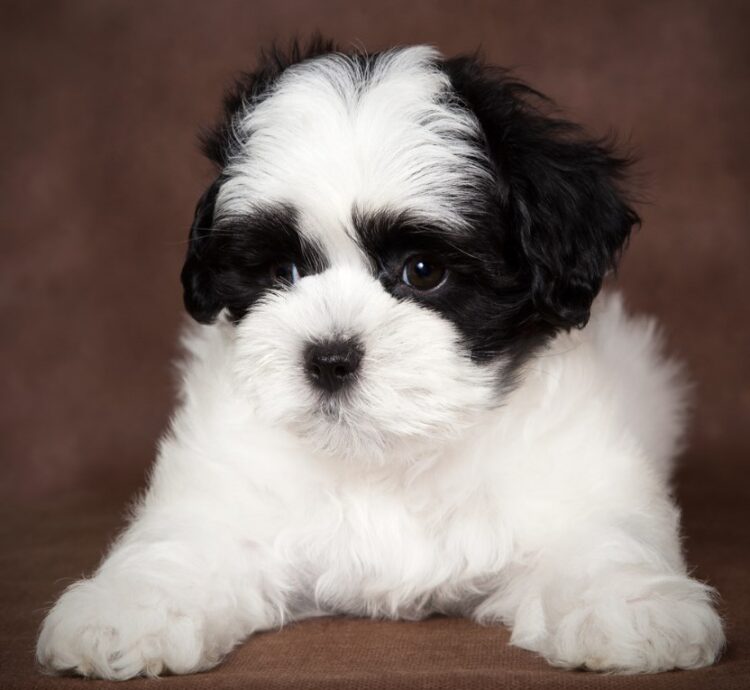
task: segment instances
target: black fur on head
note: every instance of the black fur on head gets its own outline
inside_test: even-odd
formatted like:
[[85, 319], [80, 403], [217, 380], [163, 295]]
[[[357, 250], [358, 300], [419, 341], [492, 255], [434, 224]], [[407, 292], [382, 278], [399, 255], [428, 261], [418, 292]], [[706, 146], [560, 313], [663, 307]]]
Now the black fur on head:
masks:
[[640, 222], [638, 216], [628, 204], [619, 188], [630, 161], [614, 156], [606, 142], [586, 139], [578, 126], [547, 114], [541, 109], [549, 103], [546, 98], [523, 83], [510, 77], [506, 71], [485, 66], [475, 56], [445, 60], [444, 67], [463, 104], [475, 114], [484, 132], [488, 154], [495, 165], [502, 225], [514, 237], [520, 268], [525, 268], [534, 306], [543, 320], [555, 327], [581, 327], [588, 322], [592, 301], [600, 289], [604, 275], [614, 267], [633, 226]]
[[214, 211], [216, 199], [222, 180], [220, 175], [202, 195], [196, 206], [194, 218], [189, 234], [187, 255], [181, 274], [184, 305], [189, 314], [200, 323], [210, 323], [223, 306], [215, 289], [215, 277], [207, 264], [207, 255], [212, 252], [215, 241], [213, 234]]
[[[476, 145], [484, 148], [497, 182], [491, 193], [479, 189], [474, 220], [476, 241], [494, 255], [491, 265], [502, 268], [502, 285], [496, 284], [478, 311], [482, 323], [457, 323], [475, 344], [471, 348], [489, 355], [507, 349], [507, 340], [513, 340], [519, 352], [527, 354], [557, 330], [584, 326], [605, 274], [616, 265], [620, 252], [638, 218], [618, 188], [629, 162], [614, 155], [606, 142], [590, 140], [575, 125], [546, 113], [548, 102], [543, 96], [502, 70], [489, 67], [473, 56], [444, 60], [434, 66], [448, 74], [457, 101], [474, 114], [483, 132]], [[261, 56], [257, 71], [243, 75], [225, 98], [221, 123], [203, 137], [203, 148], [220, 173], [199, 201], [190, 233], [188, 253], [182, 276], [186, 309], [199, 323], [210, 323], [224, 307], [237, 316], [253, 299], [253, 289], [239, 262], [243, 261], [249, 276], [255, 256], [247, 241], [229, 240], [226, 227], [215, 229], [214, 208], [225, 170], [235, 154], [237, 119], [266, 96], [279, 76], [291, 65], [335, 51], [333, 43], [317, 36], [304, 47], [295, 42], [286, 53], [275, 48]], [[269, 217], [290, 236], [296, 232], [294, 209], [269, 209]], [[353, 55], [355, 60], [374, 61], [378, 55]]]
[[[263, 99], [283, 71], [292, 65], [337, 50], [334, 43], [316, 34], [305, 44], [293, 40], [286, 51], [274, 45], [270, 50], [261, 52], [256, 71], [241, 74], [224, 98], [222, 116], [215, 127], [202, 133], [201, 138], [202, 149], [207, 158], [213, 162], [219, 171], [219, 175], [199, 199], [190, 231], [187, 257], [181, 273], [184, 304], [189, 314], [200, 323], [211, 323], [222, 308], [229, 307], [232, 296], [228, 283], [232, 275], [238, 277], [237, 270], [217, 271], [217, 262], [208, 261], [209, 257], [218, 258], [218, 244], [226, 249], [227, 235], [215, 232], [214, 223], [215, 202], [223, 180], [222, 172], [234, 154], [236, 118]], [[227, 261], [219, 261], [220, 266]]]

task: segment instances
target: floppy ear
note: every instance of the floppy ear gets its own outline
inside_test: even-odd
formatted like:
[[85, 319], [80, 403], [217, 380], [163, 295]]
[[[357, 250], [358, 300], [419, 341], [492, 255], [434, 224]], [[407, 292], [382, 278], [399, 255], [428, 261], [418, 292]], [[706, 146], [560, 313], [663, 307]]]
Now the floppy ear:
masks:
[[218, 287], [209, 262], [209, 255], [212, 243], [211, 233], [213, 225], [216, 198], [222, 182], [220, 175], [208, 188], [198, 201], [189, 235], [187, 256], [181, 274], [181, 280], [183, 288], [183, 299], [187, 311], [199, 323], [208, 324], [214, 321], [223, 304], [218, 293]]
[[520, 267], [527, 273], [534, 307], [543, 319], [554, 326], [566, 328], [585, 326], [590, 315], [590, 308], [606, 273], [614, 267], [633, 226], [639, 222], [638, 215], [629, 206], [619, 188], [629, 161], [614, 156], [605, 143], [586, 139], [577, 125], [546, 115], [541, 108], [547, 100], [523, 83], [509, 78], [506, 72], [485, 67], [472, 57], [446, 61], [446, 68], [455, 88], [468, 107], [473, 110], [483, 129], [489, 154], [495, 166], [500, 186], [499, 199], [506, 231], [513, 235]]

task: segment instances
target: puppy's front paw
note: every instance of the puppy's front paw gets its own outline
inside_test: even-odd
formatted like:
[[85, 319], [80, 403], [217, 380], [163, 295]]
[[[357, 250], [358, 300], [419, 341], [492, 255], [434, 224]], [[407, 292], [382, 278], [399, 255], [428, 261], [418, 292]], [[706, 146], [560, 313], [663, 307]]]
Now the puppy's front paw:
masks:
[[81, 675], [120, 680], [140, 675], [157, 675], [163, 672], [188, 673], [211, 667], [219, 660], [206, 653], [203, 641], [202, 622], [196, 612], [187, 612], [166, 599], [162, 591], [139, 584], [100, 582], [95, 578], [76, 583], [64, 593], [46, 617], [37, 644], [37, 658], [44, 670], [54, 673], [76, 673]]
[[[552, 664], [568, 668], [583, 668], [594, 671], [628, 673], [651, 673], [675, 669], [690, 669], [710, 665], [719, 658], [725, 643], [721, 620], [713, 608], [711, 589], [692, 579], [678, 575], [630, 579], [618, 577], [587, 590], [574, 607], [564, 600], [547, 597], [542, 607], [532, 605], [527, 612], [521, 611], [511, 640], [513, 644], [539, 652]], [[539, 629], [542, 619], [544, 633]]]

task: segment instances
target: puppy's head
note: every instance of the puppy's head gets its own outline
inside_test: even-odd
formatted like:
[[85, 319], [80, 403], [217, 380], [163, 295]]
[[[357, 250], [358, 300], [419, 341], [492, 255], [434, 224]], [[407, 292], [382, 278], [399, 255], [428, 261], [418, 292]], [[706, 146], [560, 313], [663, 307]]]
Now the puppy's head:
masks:
[[428, 47], [402, 48], [374, 55], [344, 55], [322, 44], [284, 58], [274, 53], [227, 98], [225, 118], [205, 144], [220, 173], [198, 203], [182, 278], [188, 312], [202, 324], [225, 318], [234, 323], [236, 377], [268, 423], [283, 425], [320, 450], [337, 455], [381, 460], [412, 456], [414, 446], [428, 447], [460, 434], [485, 411], [497, 405], [516, 379], [522, 363], [557, 331], [585, 325], [594, 298], [637, 219], [616, 187], [625, 165], [600, 144], [585, 139], [575, 126], [543, 114], [538, 93], [471, 58], [445, 59]]

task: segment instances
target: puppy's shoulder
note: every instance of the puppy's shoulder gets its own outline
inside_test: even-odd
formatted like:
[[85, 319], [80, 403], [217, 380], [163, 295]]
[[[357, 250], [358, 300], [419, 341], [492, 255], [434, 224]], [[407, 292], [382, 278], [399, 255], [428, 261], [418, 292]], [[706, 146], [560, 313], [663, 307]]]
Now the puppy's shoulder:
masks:
[[517, 412], [528, 411], [543, 427], [555, 423], [569, 433], [583, 425], [604, 445], [617, 439], [628, 438], [650, 462], [666, 467], [679, 449], [683, 432], [687, 397], [689, 386], [681, 363], [667, 354], [662, 332], [655, 318], [629, 314], [620, 293], [604, 292], [594, 302], [591, 319], [585, 328], [561, 334], [526, 367], [524, 379], [519, 391]]

